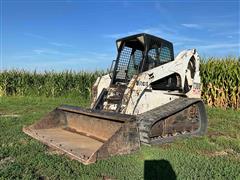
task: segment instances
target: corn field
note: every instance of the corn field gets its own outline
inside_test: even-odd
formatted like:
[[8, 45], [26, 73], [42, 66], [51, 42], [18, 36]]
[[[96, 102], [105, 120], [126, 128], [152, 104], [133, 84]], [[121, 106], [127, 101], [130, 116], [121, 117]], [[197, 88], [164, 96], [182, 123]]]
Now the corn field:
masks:
[[48, 97], [69, 96], [74, 96], [89, 97], [91, 92], [91, 87], [95, 81], [98, 76], [102, 74], [102, 72], [76, 72], [72, 71], [56, 72], [45, 72], [43, 73], [31, 72], [23, 70], [12, 70], [8, 71], [4, 71], [0, 73], [0, 96], [44, 96]]
[[220, 107], [225, 109], [229, 107], [235, 109], [240, 109], [240, 59], [234, 58], [226, 58], [220, 59], [212, 58], [207, 60], [202, 60], [200, 68], [201, 73], [202, 87], [202, 97], [207, 105], [210, 106]]
[[[0, 73], [0, 96], [43, 96], [50, 97], [67, 96], [80, 97], [78, 96], [90, 98], [91, 88], [97, 77], [104, 72], [76, 72], [72, 71], [56, 72], [45, 72], [43, 73], [31, 72], [23, 70], [10, 70], [8, 71], [4, 71]], [[200, 68], [202, 83], [202, 97], [207, 105], [226, 108], [240, 109], [240, 59], [234, 58], [224, 58], [220, 59], [214, 58], [202, 59]]]

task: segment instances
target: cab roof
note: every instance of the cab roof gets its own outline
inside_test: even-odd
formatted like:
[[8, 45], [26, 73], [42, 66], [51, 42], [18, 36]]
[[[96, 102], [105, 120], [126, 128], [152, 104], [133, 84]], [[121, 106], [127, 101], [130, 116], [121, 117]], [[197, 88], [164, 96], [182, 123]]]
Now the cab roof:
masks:
[[159, 44], [162, 43], [169, 44], [167, 45], [173, 46], [171, 42], [164, 39], [160, 38], [156, 36], [145, 33], [139, 33], [141, 34], [137, 34], [129, 36], [122, 38], [116, 40], [117, 48], [119, 48], [122, 43], [123, 42], [134, 41], [138, 40], [139, 41], [144, 45], [149, 45], [155, 43]]

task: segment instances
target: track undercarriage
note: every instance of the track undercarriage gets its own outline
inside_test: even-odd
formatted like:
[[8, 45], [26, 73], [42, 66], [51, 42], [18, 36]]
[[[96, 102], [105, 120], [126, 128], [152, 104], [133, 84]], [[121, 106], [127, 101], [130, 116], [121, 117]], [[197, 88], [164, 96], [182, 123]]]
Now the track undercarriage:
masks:
[[179, 137], [186, 137], [194, 135], [203, 135], [206, 131], [207, 125], [206, 114], [203, 102], [198, 99], [192, 99], [182, 98], [174, 101], [165, 105], [152, 110], [142, 114], [138, 116], [139, 118], [138, 122], [140, 137], [140, 141], [146, 144], [159, 144], [172, 141]]

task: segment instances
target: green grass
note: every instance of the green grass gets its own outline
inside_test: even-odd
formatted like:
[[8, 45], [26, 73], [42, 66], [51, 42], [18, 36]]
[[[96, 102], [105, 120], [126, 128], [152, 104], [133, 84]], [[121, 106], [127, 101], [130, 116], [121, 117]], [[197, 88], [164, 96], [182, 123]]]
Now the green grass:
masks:
[[[167, 170], [173, 169], [178, 179], [240, 179], [240, 170], [239, 166], [240, 162], [240, 111], [224, 110], [214, 108], [208, 109], [209, 124], [208, 135], [201, 137], [196, 137], [183, 140], [179, 140], [173, 143], [159, 146], [151, 147], [142, 146], [140, 150], [133, 154], [122, 156], [117, 156], [104, 160], [99, 161], [95, 164], [85, 166], [75, 160], [71, 160], [64, 155], [60, 155], [49, 149], [44, 145], [26, 135], [22, 131], [22, 126], [31, 124], [60, 104], [71, 104], [85, 107], [89, 105], [87, 100], [79, 98], [72, 99], [62, 98], [21, 97], [1, 97], [0, 102], [0, 114], [17, 115], [8, 117], [0, 116], [0, 179], [39, 179], [43, 178], [50, 179], [102, 179], [106, 177], [118, 179], [143, 179], [144, 175], [144, 163], [147, 165], [148, 160], [165, 160], [169, 162], [170, 167], [156, 163], [150, 170], [153, 168], [157, 169], [163, 167]], [[168, 177], [165, 172], [158, 170], [159, 174], [161, 172], [163, 176]]]

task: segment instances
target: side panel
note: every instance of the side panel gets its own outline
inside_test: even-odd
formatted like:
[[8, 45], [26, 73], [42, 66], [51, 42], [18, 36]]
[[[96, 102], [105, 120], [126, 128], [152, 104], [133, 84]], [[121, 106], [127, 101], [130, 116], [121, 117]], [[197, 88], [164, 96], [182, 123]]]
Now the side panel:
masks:
[[[144, 91], [143, 95], [140, 98], [140, 99], [133, 110], [133, 114], [140, 114], [147, 111], [151, 110], [159, 106], [161, 106], [170, 102], [174, 100], [179, 98], [179, 96], [175, 96], [171, 94], [170, 95], [167, 91], [153, 90], [147, 90], [149, 91]], [[131, 101], [130, 103], [132, 103]]]
[[110, 85], [111, 81], [110, 75], [108, 74], [105, 75], [97, 78], [97, 79], [92, 88], [92, 100], [91, 107], [92, 109], [94, 105], [96, 100], [97, 100], [99, 96], [104, 88], [108, 89]]
[[133, 122], [128, 122], [124, 123], [122, 127], [105, 143], [101, 146], [101, 148], [97, 151], [96, 156], [97, 154], [97, 159], [104, 159], [110, 156], [117, 155], [128, 154], [133, 152], [139, 149], [140, 145], [140, 141], [139, 134], [136, 121], [131, 121]]

